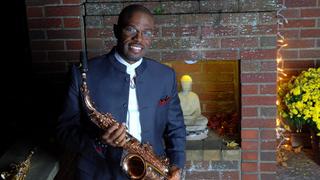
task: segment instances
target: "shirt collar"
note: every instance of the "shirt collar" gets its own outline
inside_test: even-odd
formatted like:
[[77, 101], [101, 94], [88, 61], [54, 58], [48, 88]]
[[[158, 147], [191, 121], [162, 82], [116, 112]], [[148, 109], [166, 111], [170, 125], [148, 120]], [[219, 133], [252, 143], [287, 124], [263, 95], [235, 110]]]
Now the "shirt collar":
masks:
[[117, 61], [119, 61], [119, 62], [127, 67], [127, 72], [129, 68], [130, 69], [133, 70], [136, 69], [142, 62], [143, 58], [141, 58], [136, 62], [132, 64], [130, 64], [123, 59], [117, 51], [116, 50], [114, 55]]

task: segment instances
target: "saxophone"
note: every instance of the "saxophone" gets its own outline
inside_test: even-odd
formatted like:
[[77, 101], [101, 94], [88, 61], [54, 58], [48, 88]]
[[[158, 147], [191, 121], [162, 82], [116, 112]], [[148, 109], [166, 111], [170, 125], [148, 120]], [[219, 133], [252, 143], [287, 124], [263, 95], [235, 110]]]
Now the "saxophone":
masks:
[[26, 177], [31, 165], [31, 158], [34, 153], [34, 150], [31, 150], [29, 154], [25, 160], [18, 164], [13, 164], [9, 167], [11, 167], [9, 171], [2, 172], [1, 174], [1, 178], [7, 180], [5, 179], [12, 180], [24, 180]]
[[[123, 149], [127, 151], [126, 156], [122, 159], [121, 164], [124, 171], [129, 177], [131, 179], [160, 180], [164, 180], [168, 179], [169, 167], [169, 162], [168, 158], [162, 157], [158, 157], [153, 151], [151, 145], [147, 144], [143, 144], [129, 133], [127, 131], [125, 136], [126, 142]], [[90, 97], [86, 79], [87, 65], [87, 58], [84, 52], [81, 56], [81, 66], [82, 74], [81, 72], [82, 82], [80, 90], [83, 96], [84, 102], [91, 120], [94, 123], [100, 128], [104, 130], [113, 125], [121, 126], [115, 119], [114, 119], [110, 113], [101, 113], [94, 107], [94, 103], [92, 102]]]

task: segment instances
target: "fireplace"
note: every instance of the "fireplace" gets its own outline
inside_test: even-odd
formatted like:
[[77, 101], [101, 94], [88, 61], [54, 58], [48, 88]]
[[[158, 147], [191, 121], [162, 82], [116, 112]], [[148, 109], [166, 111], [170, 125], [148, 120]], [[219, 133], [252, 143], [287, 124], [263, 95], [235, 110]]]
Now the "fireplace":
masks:
[[[44, 72], [50, 72], [50, 77], [63, 81], [62, 74], [66, 72], [67, 66], [71, 63], [78, 62], [82, 40], [86, 38], [90, 57], [106, 53], [116, 42], [112, 30], [117, 19], [117, 15], [124, 6], [131, 3], [140, 3], [148, 7], [154, 13], [156, 25], [154, 42], [147, 56], [164, 63], [171, 62], [174, 69], [177, 69], [178, 78], [185, 71], [193, 75], [197, 81], [204, 80], [197, 76], [197, 67], [209, 71], [219, 66], [223, 70], [230, 69], [223, 66], [230, 62], [235, 62], [239, 75], [237, 84], [239, 91], [238, 95], [227, 92], [206, 94], [202, 92], [203, 86], [194, 87], [202, 99], [202, 112], [209, 117], [220, 112], [214, 112], [222, 106], [228, 109], [233, 109], [239, 114], [240, 141], [241, 148], [233, 150], [210, 147], [212, 151], [203, 152], [203, 159], [193, 158], [187, 161], [184, 177], [188, 179], [275, 179], [275, 149], [276, 139], [275, 135], [276, 101], [276, 12], [276, 1], [272, 0], [259, 1], [247, 0], [216, 0], [162, 1], [130, 1], [90, 0], [84, 1], [85, 9], [80, 8], [80, 0], [53, 0], [42, 2], [35, 0], [28, 0], [27, 4], [29, 12], [29, 25], [33, 57], [33, 65], [35, 70], [39, 69], [38, 75], [42, 77]], [[81, 15], [85, 15], [87, 24], [86, 28], [87, 34], [82, 38], [80, 20]], [[216, 97], [227, 100], [216, 104], [205, 101]], [[226, 72], [219, 78], [227, 81], [232, 76]], [[184, 62], [189, 60], [198, 62], [190, 66]], [[224, 87], [228, 90], [236, 87], [229, 84]], [[238, 96], [238, 101], [229, 99], [234, 96]], [[201, 78], [207, 79], [214, 78], [208, 75]], [[214, 86], [207, 89], [211, 91], [219, 86]], [[180, 72], [179, 68], [186, 68]], [[212, 65], [216, 62], [220, 65]], [[189, 149], [195, 151], [199, 149]]]
[[[212, 137], [211, 141], [187, 141], [187, 163], [184, 175], [186, 179], [199, 178], [217, 178], [232, 177], [232, 179], [265, 176], [270, 177], [276, 174], [266, 167], [275, 167], [275, 138], [274, 133], [276, 110], [275, 104], [276, 98], [276, 63], [275, 59], [276, 23], [273, 0], [254, 4], [232, 1], [186, 1], [176, 2], [165, 1], [163, 2], [139, 2], [150, 8], [155, 13], [156, 29], [155, 36], [152, 47], [147, 56], [172, 66], [177, 71], [177, 81], [185, 73], [194, 77], [196, 83], [194, 89], [199, 94], [203, 113], [209, 119], [224, 113], [229, 115], [234, 113], [238, 115], [238, 122], [239, 134], [232, 138], [240, 144], [241, 148], [231, 149], [225, 147], [226, 139], [216, 136]], [[127, 3], [105, 3], [88, 3], [87, 10], [87, 37], [89, 53], [93, 56], [101, 54], [115, 45], [116, 41], [112, 36], [112, 25], [116, 23], [118, 10]], [[185, 63], [189, 61], [198, 63], [192, 64]], [[213, 82], [220, 83], [217, 87]], [[235, 65], [228, 66], [231, 62]]]

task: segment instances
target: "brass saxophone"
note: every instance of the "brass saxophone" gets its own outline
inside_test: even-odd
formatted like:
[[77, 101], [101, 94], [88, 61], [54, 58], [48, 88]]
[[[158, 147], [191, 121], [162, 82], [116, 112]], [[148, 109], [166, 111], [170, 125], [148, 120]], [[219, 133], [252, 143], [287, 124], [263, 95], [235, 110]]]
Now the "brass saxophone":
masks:
[[[126, 156], [122, 159], [121, 164], [124, 171], [129, 177], [131, 179], [137, 179], [164, 180], [168, 179], [169, 167], [169, 162], [168, 158], [162, 157], [158, 157], [153, 151], [151, 145], [147, 144], [143, 144], [129, 133], [127, 131], [126, 136], [126, 142], [123, 148], [127, 151]], [[116, 124], [118, 126], [120, 125], [112, 116], [110, 113], [102, 113], [98, 111], [94, 106], [94, 104], [91, 100], [86, 80], [87, 62], [86, 55], [82, 55], [82, 65], [82, 71], [81, 78], [82, 76], [81, 92], [83, 96], [84, 102], [87, 108], [90, 119], [101, 129], [105, 130], [112, 125]]]
[[30, 152], [25, 160], [18, 164], [12, 164], [10, 170], [1, 173], [1, 178], [7, 180], [24, 180], [26, 177], [31, 165], [31, 158], [34, 153], [34, 150], [30, 151]]

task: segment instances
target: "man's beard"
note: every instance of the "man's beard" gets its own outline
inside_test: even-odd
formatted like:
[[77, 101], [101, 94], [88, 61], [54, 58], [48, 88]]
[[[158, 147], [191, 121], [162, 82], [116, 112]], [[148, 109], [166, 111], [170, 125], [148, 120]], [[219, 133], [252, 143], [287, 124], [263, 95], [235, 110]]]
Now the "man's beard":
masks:
[[129, 55], [127, 56], [129, 57], [126, 57], [127, 60], [132, 62], [136, 62], [140, 60], [142, 57], [137, 57]]
[[[141, 54], [136, 56], [131, 54], [129, 48], [129, 46], [127, 45], [121, 45], [123, 46], [119, 45], [121, 46], [117, 46], [117, 50], [122, 58], [127, 61], [134, 62], [136, 62], [140, 60], [145, 54], [145, 48]], [[124, 48], [121, 48], [122, 47]]]

